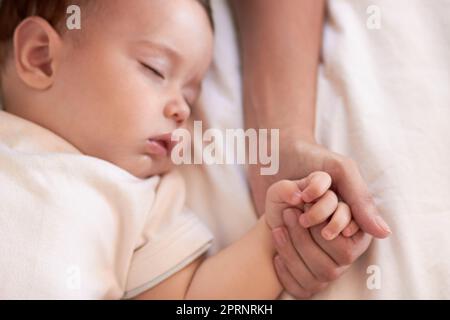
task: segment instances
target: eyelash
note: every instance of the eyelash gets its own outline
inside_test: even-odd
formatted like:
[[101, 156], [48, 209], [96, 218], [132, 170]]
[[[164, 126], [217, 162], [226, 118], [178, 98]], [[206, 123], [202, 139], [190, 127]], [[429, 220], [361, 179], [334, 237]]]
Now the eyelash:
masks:
[[165, 80], [165, 76], [160, 72], [154, 68], [144, 63], [141, 63], [144, 67], [152, 72], [157, 76], [163, 80]]
[[[144, 67], [152, 72], [157, 76], [161, 78], [163, 80], [165, 80], [165, 76], [160, 72], [154, 68], [144, 63], [141, 63]], [[185, 102], [192, 111], [192, 104], [185, 98], [184, 97]]]

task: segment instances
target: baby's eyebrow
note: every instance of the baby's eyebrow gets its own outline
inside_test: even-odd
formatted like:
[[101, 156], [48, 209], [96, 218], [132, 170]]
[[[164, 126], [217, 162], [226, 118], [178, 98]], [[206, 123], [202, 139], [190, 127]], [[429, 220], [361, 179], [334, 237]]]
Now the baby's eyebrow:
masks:
[[178, 62], [182, 60], [182, 55], [174, 48], [168, 44], [161, 42], [152, 41], [148, 40], [142, 40], [138, 43], [150, 49], [155, 50], [162, 52], [167, 56], [173, 61]]

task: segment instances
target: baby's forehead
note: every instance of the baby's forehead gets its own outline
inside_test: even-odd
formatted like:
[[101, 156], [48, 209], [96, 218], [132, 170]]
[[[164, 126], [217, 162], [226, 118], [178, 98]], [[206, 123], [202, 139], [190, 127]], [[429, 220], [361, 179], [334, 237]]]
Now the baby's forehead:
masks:
[[142, 19], [147, 20], [151, 17], [154, 20], [172, 20], [173, 17], [181, 12], [187, 17], [210, 16], [210, 7], [206, 5], [207, 1], [205, 0], [135, 0], [131, 1], [115, 0], [101, 1], [89, 0], [94, 3], [86, 8], [88, 10], [96, 16], [102, 14], [110, 23], [114, 23], [118, 19], [123, 18], [129, 21], [133, 21], [138, 22]]
[[92, 25], [90, 27], [94, 33], [100, 33], [109, 38], [124, 39], [128, 41], [135, 39], [142, 39], [162, 41], [176, 41], [181, 44], [187, 40], [191, 41], [190, 46], [194, 43], [203, 43], [212, 41], [212, 25], [207, 12], [198, 0], [138, 0], [128, 1], [113, 0], [109, 6], [104, 4], [92, 9], [91, 16]]
[[[202, 27], [212, 31], [212, 23], [207, 9], [202, 3], [206, 1], [194, 0], [135, 0], [131, 1], [115, 0], [110, 0], [106, 2], [100, 1], [93, 1], [100, 4], [87, 7], [86, 20], [95, 31], [102, 30], [119, 34], [129, 33], [130, 36], [143, 35], [147, 35], [151, 36], [154, 33], [163, 33], [171, 29], [181, 33], [187, 34], [200, 23], [207, 21], [207, 24]], [[200, 38], [202, 34], [197, 34]]]

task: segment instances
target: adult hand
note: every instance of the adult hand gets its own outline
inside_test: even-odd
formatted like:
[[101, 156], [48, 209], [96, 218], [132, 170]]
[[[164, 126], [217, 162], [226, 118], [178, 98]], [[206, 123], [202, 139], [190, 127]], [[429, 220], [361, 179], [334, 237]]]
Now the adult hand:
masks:
[[353, 237], [345, 237], [341, 235], [330, 241], [324, 239], [321, 234], [321, 231], [326, 224], [326, 222], [308, 229], [303, 228], [299, 223], [298, 212], [292, 209], [286, 209], [283, 214], [283, 218], [287, 228], [277, 228], [273, 232], [282, 233], [274, 236], [280, 239], [280, 235], [285, 241], [280, 244], [280, 241], [275, 242], [278, 253], [274, 259], [274, 264], [280, 282], [287, 292], [297, 299], [306, 299], [325, 288], [330, 282], [335, 280], [345, 272], [354, 261], [362, 254], [366, 251], [373, 237], [360, 230]]
[[[297, 179], [302, 178], [315, 171], [323, 171], [328, 173], [332, 178], [332, 188], [343, 201], [350, 206], [353, 218], [362, 230], [375, 237], [380, 238], [386, 238], [391, 232], [389, 227], [379, 214], [371, 195], [361, 175], [357, 165], [353, 160], [349, 158], [330, 151], [319, 145], [312, 138], [306, 138], [294, 140], [296, 136], [285, 133], [280, 139], [280, 170], [278, 174], [273, 176], [261, 176], [258, 166], [250, 166], [249, 171], [249, 179], [256, 208], [259, 214], [264, 213], [264, 207], [266, 191], [271, 184], [281, 179]], [[308, 203], [308, 194], [302, 194], [304, 201]]]

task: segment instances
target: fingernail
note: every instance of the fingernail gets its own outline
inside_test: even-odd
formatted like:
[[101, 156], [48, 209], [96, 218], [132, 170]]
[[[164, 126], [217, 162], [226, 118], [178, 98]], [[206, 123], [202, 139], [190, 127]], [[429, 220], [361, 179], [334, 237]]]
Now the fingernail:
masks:
[[272, 231], [275, 241], [278, 246], [284, 246], [284, 245], [287, 241], [286, 237], [282, 228], [277, 228]]
[[381, 216], [376, 216], [375, 219], [376, 222], [379, 227], [390, 234], [391, 233], [392, 233], [390, 228], [387, 224], [383, 219]]
[[302, 193], [298, 191], [297, 191], [292, 195], [291, 202], [292, 204], [296, 204], [300, 201], [302, 197]]
[[307, 217], [306, 214], [301, 214], [299, 218], [299, 222], [304, 228], [308, 228], [309, 226], [309, 222]]
[[332, 240], [334, 237], [334, 233], [333, 233], [330, 231], [326, 229], [323, 229], [322, 232], [322, 236], [323, 236], [325, 240]]
[[290, 227], [295, 227], [297, 224], [297, 216], [294, 210], [292, 209], [288, 209], [284, 211], [283, 215], [285, 223]]

